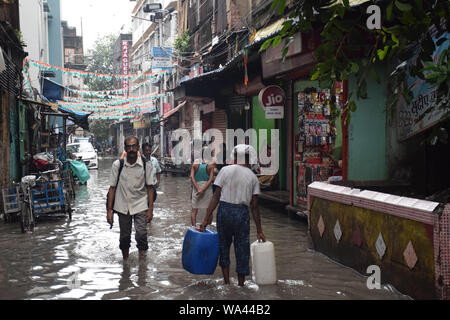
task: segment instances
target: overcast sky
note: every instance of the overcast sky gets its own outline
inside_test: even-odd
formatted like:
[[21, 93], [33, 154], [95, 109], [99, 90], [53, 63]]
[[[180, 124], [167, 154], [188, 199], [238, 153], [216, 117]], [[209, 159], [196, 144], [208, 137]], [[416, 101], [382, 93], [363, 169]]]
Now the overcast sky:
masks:
[[120, 32], [122, 26], [125, 25], [122, 31], [124, 33], [131, 31], [131, 14], [132, 10], [136, 4], [136, 1], [124, 0], [61, 0], [61, 20], [67, 21], [69, 27], [76, 27], [77, 31], [77, 35], [81, 35], [81, 20], [82, 22], [84, 53], [86, 54], [90, 48], [92, 49], [95, 41], [98, 37], [112, 33], [117, 34]]

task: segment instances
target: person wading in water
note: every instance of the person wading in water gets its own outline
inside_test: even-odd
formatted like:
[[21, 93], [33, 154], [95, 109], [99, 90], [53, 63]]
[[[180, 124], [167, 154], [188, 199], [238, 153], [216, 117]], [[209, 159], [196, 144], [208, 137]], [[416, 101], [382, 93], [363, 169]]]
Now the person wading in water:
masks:
[[191, 221], [191, 225], [195, 227], [197, 214], [199, 209], [206, 209], [210, 202], [212, 195], [212, 188], [210, 188], [212, 182], [214, 178], [214, 170], [215, 166], [213, 163], [209, 164], [203, 159], [201, 163], [194, 163], [191, 168], [191, 172], [190, 176], [193, 188], [192, 189], [192, 206]]
[[219, 263], [222, 269], [225, 284], [229, 284], [230, 247], [232, 242], [234, 242], [236, 261], [236, 271], [238, 275], [238, 282], [239, 286], [244, 286], [245, 276], [249, 275], [250, 243], [249, 239], [250, 233], [250, 220], [248, 207], [250, 206], [257, 230], [257, 239], [265, 242], [266, 239], [262, 231], [258, 202], [258, 195], [260, 191], [259, 181], [250, 168], [250, 146], [246, 145], [240, 145], [234, 151], [234, 156], [237, 160], [245, 158], [245, 163], [230, 165], [221, 169], [216, 178], [214, 183], [216, 189], [209, 205], [204, 219], [200, 227], [200, 231], [204, 232], [207, 225], [212, 223], [213, 216], [213, 212], [219, 203], [219, 206], [216, 222], [219, 239]]

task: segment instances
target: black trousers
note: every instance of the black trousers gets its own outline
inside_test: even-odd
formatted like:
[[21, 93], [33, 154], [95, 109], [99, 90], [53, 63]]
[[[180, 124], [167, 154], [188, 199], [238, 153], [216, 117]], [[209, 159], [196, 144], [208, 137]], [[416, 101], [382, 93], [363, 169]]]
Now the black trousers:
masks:
[[148, 250], [147, 229], [147, 224], [145, 220], [147, 211], [143, 211], [134, 215], [118, 213], [119, 220], [120, 234], [120, 243], [119, 247], [122, 251], [130, 248], [131, 242], [132, 224], [134, 219], [135, 234], [135, 238], [138, 250]]

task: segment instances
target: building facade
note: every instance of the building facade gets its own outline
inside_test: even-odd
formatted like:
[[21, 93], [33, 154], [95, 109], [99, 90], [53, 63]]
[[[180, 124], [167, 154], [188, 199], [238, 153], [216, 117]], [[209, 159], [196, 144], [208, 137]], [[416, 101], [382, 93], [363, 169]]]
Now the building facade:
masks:
[[[130, 67], [132, 73], [143, 74], [160, 74], [154, 77], [138, 79], [130, 83], [130, 95], [141, 99], [140, 109], [134, 119], [130, 120], [133, 126], [134, 134], [139, 137], [141, 142], [151, 142], [155, 145], [159, 145], [157, 154], [168, 155], [168, 134], [161, 125], [160, 119], [163, 115], [164, 111], [172, 109], [174, 103], [168, 91], [176, 85], [172, 64], [174, 60], [174, 52], [173, 47], [178, 34], [177, 25], [178, 18], [177, 1], [163, 1], [138, 1], [132, 13], [132, 46], [130, 50]], [[161, 9], [151, 12], [145, 12], [148, 4], [160, 4]]]
[[[86, 67], [84, 56], [83, 43], [83, 37], [77, 35], [77, 31], [75, 27], [70, 27], [66, 21], [61, 21], [63, 40], [64, 62], [64, 66], [65, 68], [83, 71]], [[63, 86], [72, 89], [84, 90], [84, 82], [82, 77], [74, 75], [68, 76], [63, 74]]]
[[21, 153], [19, 141], [21, 137], [21, 133], [19, 129], [19, 115], [18, 98], [21, 95], [23, 79], [22, 70], [23, 61], [26, 55], [24, 48], [24, 39], [22, 35], [15, 30], [20, 30], [20, 26], [19, 5], [17, 1], [0, 4], [0, 105], [1, 109], [0, 114], [0, 149], [3, 155], [0, 161], [0, 189], [6, 186], [13, 180], [17, 181], [21, 173], [20, 169]]
[[[23, 42], [26, 44], [27, 58], [38, 61], [49, 63], [49, 34], [48, 30], [49, 20], [53, 16], [48, 2], [36, 1], [27, 1], [21, 0], [19, 2], [20, 22], [20, 26]], [[41, 80], [42, 74], [40, 68], [29, 68], [30, 82], [32, 88], [36, 91], [33, 95], [33, 99], [38, 99], [37, 93], [42, 94], [42, 87]], [[55, 73], [47, 75], [55, 75]]]

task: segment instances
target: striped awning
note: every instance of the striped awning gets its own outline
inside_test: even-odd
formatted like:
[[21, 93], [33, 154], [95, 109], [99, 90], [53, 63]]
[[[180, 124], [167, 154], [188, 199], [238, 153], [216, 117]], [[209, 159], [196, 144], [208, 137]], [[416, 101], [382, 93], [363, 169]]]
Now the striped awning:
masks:
[[166, 120], [169, 117], [175, 113], [180, 109], [186, 104], [186, 100], [185, 100], [179, 104], [178, 105], [178, 106], [164, 114], [162, 118], [162, 120]]

